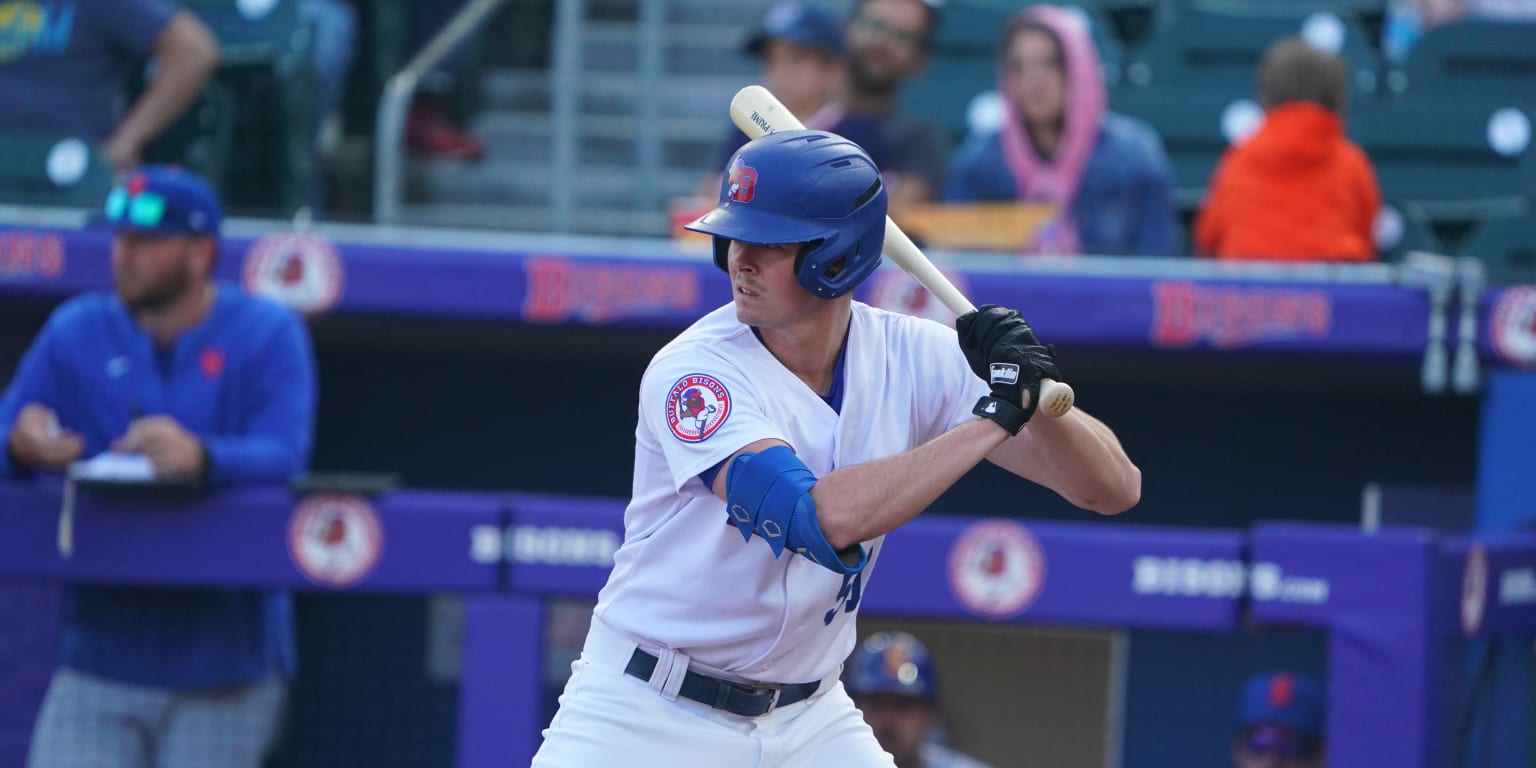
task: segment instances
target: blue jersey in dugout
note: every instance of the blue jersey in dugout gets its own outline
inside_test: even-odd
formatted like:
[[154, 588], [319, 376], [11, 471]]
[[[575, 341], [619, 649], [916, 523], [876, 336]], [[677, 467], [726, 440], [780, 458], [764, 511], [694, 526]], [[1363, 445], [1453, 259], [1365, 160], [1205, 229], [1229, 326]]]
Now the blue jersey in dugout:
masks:
[[[157, 349], [114, 294], [89, 294], [70, 300], [55, 311], [26, 354], [0, 404], [0, 434], [8, 435], [21, 407], [35, 401], [56, 410], [61, 425], [82, 435], [88, 457], [103, 452], [136, 417], [166, 413], [200, 438], [210, 460], [208, 479], [215, 486], [280, 482], [304, 469], [311, 449], [315, 390], [314, 361], [307, 334], [299, 319], [278, 304], [247, 295], [234, 285], [219, 284], [217, 297], [205, 320], [184, 332], [169, 349]], [[66, 592], [61, 663], [79, 671], [123, 682], [178, 689], [208, 688], [241, 684], [275, 674], [291, 675], [295, 662], [290, 599], [286, 593], [81, 586]], [[18, 475], [6, 451], [0, 450], [0, 473]]]

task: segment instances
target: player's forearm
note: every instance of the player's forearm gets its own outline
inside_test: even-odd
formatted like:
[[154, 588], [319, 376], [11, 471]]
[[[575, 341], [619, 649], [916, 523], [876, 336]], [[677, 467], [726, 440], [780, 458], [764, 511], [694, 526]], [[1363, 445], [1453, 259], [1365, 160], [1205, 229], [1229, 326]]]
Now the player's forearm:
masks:
[[1035, 444], [1035, 455], [1054, 479], [1053, 487], [1077, 506], [1103, 514], [1117, 514], [1131, 508], [1139, 501], [1141, 489], [1140, 471], [1126, 454], [1112, 431], [1100, 421], [1077, 408], [1061, 418], [1033, 418], [1026, 427]]
[[281, 483], [304, 470], [303, 449], [292, 441], [265, 436], [209, 436], [202, 441], [208, 464], [205, 470], [209, 481], [216, 485], [266, 483]]
[[822, 530], [834, 548], [839, 549], [885, 534], [914, 518], [1008, 437], [1003, 429], [991, 421], [975, 418], [918, 447], [894, 456], [834, 471], [820, 478], [812, 492]]

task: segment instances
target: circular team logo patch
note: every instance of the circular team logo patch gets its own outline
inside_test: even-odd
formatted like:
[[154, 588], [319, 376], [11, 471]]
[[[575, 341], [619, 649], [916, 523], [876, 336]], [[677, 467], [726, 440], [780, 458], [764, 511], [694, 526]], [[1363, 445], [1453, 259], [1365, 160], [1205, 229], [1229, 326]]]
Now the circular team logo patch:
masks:
[[1526, 367], [1536, 366], [1536, 286], [1514, 286], [1504, 290], [1496, 300], [1490, 314], [1490, 330], [1493, 347], [1499, 356], [1508, 363]]
[[948, 562], [948, 575], [952, 591], [963, 606], [980, 615], [995, 618], [1006, 618], [1024, 611], [1038, 596], [1045, 578], [1046, 562], [1043, 551], [1035, 537], [1021, 524], [1007, 520], [994, 519], [977, 522], [966, 528], [952, 545]]
[[266, 236], [254, 242], [246, 252], [242, 272], [242, 283], [248, 292], [275, 300], [302, 314], [313, 314], [327, 311], [336, 304], [342, 292], [344, 277], [342, 262], [336, 249], [327, 239], [316, 235], [297, 233], [279, 233]]
[[667, 397], [666, 408], [667, 423], [675, 437], [687, 442], [699, 442], [706, 439], [718, 430], [730, 413], [731, 405], [730, 395], [724, 385], [713, 377], [702, 374], [690, 374], [680, 379], [671, 389]]
[[1481, 629], [1488, 595], [1488, 568], [1485, 550], [1480, 543], [1474, 543], [1470, 548], [1464, 569], [1461, 600], [1461, 621], [1464, 634], [1468, 637], [1475, 637]]
[[289, 551], [295, 565], [309, 578], [317, 583], [333, 587], [345, 587], [357, 582], [372, 572], [382, 555], [384, 541], [383, 526], [372, 504], [363, 497], [347, 494], [315, 494], [307, 497], [295, 508], [290, 521], [288, 536]]

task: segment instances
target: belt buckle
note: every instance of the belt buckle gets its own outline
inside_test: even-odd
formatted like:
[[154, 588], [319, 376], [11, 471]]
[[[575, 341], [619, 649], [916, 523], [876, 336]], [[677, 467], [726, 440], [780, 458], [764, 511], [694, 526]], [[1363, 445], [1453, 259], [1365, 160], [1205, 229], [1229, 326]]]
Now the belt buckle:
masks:
[[765, 690], [769, 692], [769, 703], [768, 708], [763, 714], [771, 713], [776, 707], [783, 689], [782, 685], [773, 684], [761, 685], [755, 684], [750, 687], [757, 690]]

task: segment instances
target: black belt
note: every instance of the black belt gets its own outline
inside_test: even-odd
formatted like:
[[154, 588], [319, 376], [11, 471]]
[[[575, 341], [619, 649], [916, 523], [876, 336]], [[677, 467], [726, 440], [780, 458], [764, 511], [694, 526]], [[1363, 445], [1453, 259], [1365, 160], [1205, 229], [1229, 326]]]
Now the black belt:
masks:
[[[805, 700], [818, 690], [821, 681], [795, 684], [747, 684], [721, 679], [687, 670], [679, 692], [680, 696], [741, 716], [754, 717], [763, 715], [776, 708]], [[625, 670], [626, 674], [646, 681], [650, 680], [658, 661], [657, 656], [636, 648]]]

